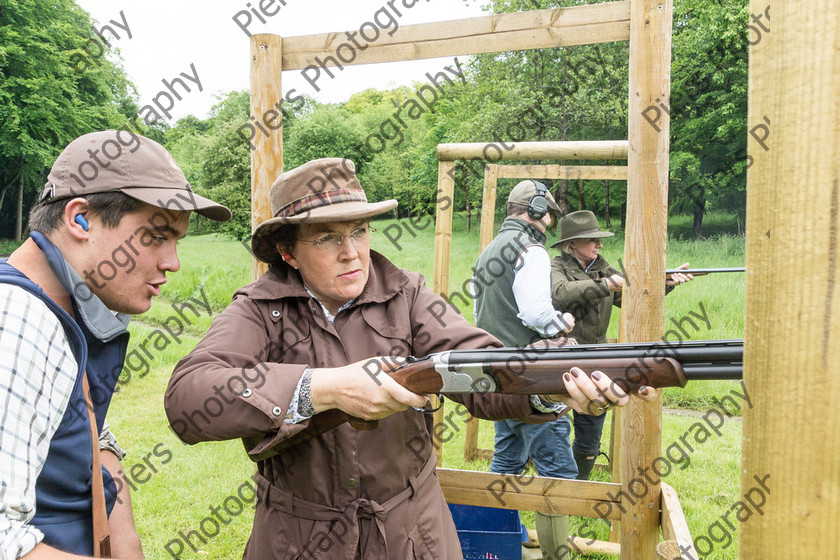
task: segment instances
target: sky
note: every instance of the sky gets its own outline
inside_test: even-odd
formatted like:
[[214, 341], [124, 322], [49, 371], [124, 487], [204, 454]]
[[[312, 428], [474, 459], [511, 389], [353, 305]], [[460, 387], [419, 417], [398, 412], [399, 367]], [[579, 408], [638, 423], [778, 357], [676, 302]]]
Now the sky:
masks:
[[[479, 0], [472, 0], [468, 6], [463, 0], [390, 0], [402, 15], [395, 17], [386, 0], [207, 0], [202, 2], [179, 0], [75, 0], [98, 24], [99, 28], [113, 20], [120, 25], [111, 25], [119, 40], [106, 31], [102, 33], [121, 54], [126, 72], [137, 88], [141, 109], [167, 88], [162, 81], [180, 77], [190, 92], [179, 85], [174, 86], [183, 99], [174, 99], [168, 122], [172, 125], [180, 118], [190, 114], [205, 119], [220, 94], [249, 88], [249, 38], [243, 26], [251, 33], [274, 33], [285, 37], [343, 31], [357, 31], [367, 21], [376, 22], [375, 14], [385, 6], [386, 12], [378, 15], [382, 34], [394, 28], [386, 14], [391, 14], [399, 26], [484, 15]], [[425, 72], [440, 72], [444, 65], [453, 65], [452, 58], [344, 67], [333, 80], [319, 79], [320, 93], [316, 91], [297, 69], [283, 72], [283, 91], [295, 89], [325, 103], [346, 101], [352, 94], [369, 88], [384, 89], [425, 80]], [[266, 23], [261, 22], [251, 10], [257, 11]], [[272, 17], [262, 14], [261, 5], [266, 13], [276, 12]], [[165, 98], [160, 97], [160, 104], [167, 105]], [[120, 27], [128, 27], [130, 35]]]

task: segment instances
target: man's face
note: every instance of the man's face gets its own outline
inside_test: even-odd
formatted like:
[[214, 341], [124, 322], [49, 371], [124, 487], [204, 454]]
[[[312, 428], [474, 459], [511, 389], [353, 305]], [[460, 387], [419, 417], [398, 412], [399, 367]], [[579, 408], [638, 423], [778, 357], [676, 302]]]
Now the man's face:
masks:
[[[325, 224], [302, 224], [291, 257], [286, 261], [298, 269], [307, 288], [333, 313], [345, 303], [359, 296], [362, 292], [367, 281], [369, 272], [370, 249], [367, 222], [363, 221], [329, 223]], [[341, 244], [336, 244], [340, 236]]]
[[83, 269], [77, 269], [94, 294], [111, 310], [129, 314], [143, 313], [150, 308], [152, 298], [160, 294], [161, 287], [166, 281], [166, 272], [176, 272], [180, 267], [177, 251], [177, 242], [186, 235], [189, 223], [189, 212], [165, 210], [145, 204], [142, 210], [124, 216], [116, 227], [108, 228], [95, 214], [88, 214], [87, 218], [90, 224], [90, 239], [86, 246]]

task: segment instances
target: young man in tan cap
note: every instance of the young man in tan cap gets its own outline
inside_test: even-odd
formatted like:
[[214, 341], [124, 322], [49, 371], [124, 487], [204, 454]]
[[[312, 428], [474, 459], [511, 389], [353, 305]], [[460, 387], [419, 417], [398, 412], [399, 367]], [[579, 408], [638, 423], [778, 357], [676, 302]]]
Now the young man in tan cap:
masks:
[[166, 274], [180, 269], [175, 243], [186, 234], [191, 210], [218, 221], [230, 219], [230, 210], [194, 193], [171, 155], [156, 142], [130, 132], [109, 130], [85, 135], [71, 142], [55, 161], [40, 199], [29, 216], [30, 237], [0, 265], [0, 394], [5, 395], [0, 421], [0, 485], [0, 557], [14, 559], [110, 557], [138, 560], [144, 556], [133, 520], [127, 488], [115, 484], [122, 454], [104, 419], [126, 356], [128, 315], [145, 312], [166, 281]]
[[[574, 325], [574, 317], [556, 310], [551, 301], [550, 257], [545, 247], [545, 231], [561, 210], [543, 183], [526, 179], [515, 186], [508, 197], [507, 214], [499, 233], [478, 258], [474, 281], [481, 287], [477, 291], [475, 302], [475, 324], [497, 337], [506, 346], [521, 348], [565, 335]], [[495, 443], [490, 472], [518, 475], [523, 472], [530, 457], [539, 476], [573, 479], [578, 473], [572, 455], [570, 439], [571, 427], [568, 416], [564, 415], [555, 421], [541, 424], [526, 423], [515, 419], [496, 420], [495, 425]], [[535, 512], [536, 529], [543, 558], [552, 560], [567, 557], [571, 552], [567, 545], [569, 516]], [[553, 412], [566, 412], [566, 406], [561, 407]]]
[[[582, 210], [567, 214], [559, 221], [560, 240], [551, 246], [560, 250], [560, 254], [554, 258], [551, 266], [552, 298], [554, 305], [564, 308], [574, 315], [575, 325], [570, 334], [581, 344], [605, 343], [612, 307], [620, 307], [624, 277], [599, 254], [602, 247], [602, 239], [612, 237], [613, 233], [601, 230], [597, 218], [591, 211]], [[600, 441], [606, 413], [592, 414], [576, 412], [574, 414], [574, 430], [575, 436], [573, 450], [579, 473], [577, 478], [588, 480], [600, 450]], [[691, 280], [693, 275], [678, 273], [666, 280], [666, 294], [674, 287]], [[679, 268], [687, 268], [689, 263], [685, 263]]]
[[[408, 408], [426, 404], [427, 397], [407, 391], [386, 374], [408, 355], [421, 356], [449, 349], [500, 346], [499, 340], [472, 326], [425, 285], [422, 276], [399, 268], [370, 248], [370, 219], [397, 206], [394, 200], [369, 204], [349, 159], [319, 159], [282, 174], [271, 187], [272, 218], [259, 225], [251, 241], [255, 256], [271, 265], [267, 274], [236, 292], [232, 304], [218, 316], [202, 341], [177, 365], [166, 393], [165, 406], [173, 430], [187, 443], [241, 437], [251, 458], [258, 462], [258, 489], [254, 527], [243, 557], [250, 560], [273, 558], [362, 558], [366, 560], [461, 559], [455, 527], [435, 475], [432, 417]], [[558, 415], [533, 408], [529, 396], [464, 394], [454, 397], [480, 418], [514, 417], [535, 422], [554, 420]], [[593, 382], [583, 375], [566, 383], [578, 397], [566, 401], [578, 408], [596, 398], [625, 403], [627, 397], [613, 392], [608, 381]], [[347, 416], [380, 421], [378, 429], [359, 432], [346, 423]], [[207, 399], [225, 399], [222, 409], [206, 415]], [[213, 387], [226, 387], [220, 396]]]

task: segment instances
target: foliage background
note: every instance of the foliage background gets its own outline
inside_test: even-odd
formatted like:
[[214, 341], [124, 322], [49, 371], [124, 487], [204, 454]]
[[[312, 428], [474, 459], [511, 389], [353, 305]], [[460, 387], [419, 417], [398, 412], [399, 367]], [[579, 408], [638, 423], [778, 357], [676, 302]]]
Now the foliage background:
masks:
[[[627, 42], [488, 54], [458, 59], [466, 78], [446, 85], [431, 107], [411, 113], [419, 89], [430, 82], [422, 75], [413, 85], [358, 92], [342, 103], [322, 104], [302, 95], [283, 105], [285, 169], [318, 157], [348, 157], [356, 163], [359, 177], [371, 200], [394, 198], [401, 202], [394, 217], [433, 213], [437, 185], [436, 144], [443, 142], [491, 142], [627, 138]], [[51, 163], [68, 140], [90, 131], [110, 127], [139, 129], [170, 148], [198, 192], [222, 201], [235, 212], [229, 224], [195, 223], [195, 230], [222, 232], [244, 240], [250, 233], [250, 138], [261, 133], [251, 123], [262, 116], [250, 116], [247, 91], [222, 93], [208, 118], [187, 117], [170, 126], [160, 120], [151, 128], [136, 120], [136, 92], [122, 69], [118, 52], [105, 47], [106, 55], [91, 60], [80, 73], [78, 59], [98, 38], [92, 33], [89, 15], [67, 0], [36, 0], [7, 0], [0, 8], [0, 211], [0, 238], [12, 236], [14, 228], [13, 195], [23, 183], [25, 212], [35, 201]], [[688, 0], [675, 3], [671, 101], [665, 104], [672, 116], [670, 199], [671, 212], [692, 215], [694, 237], [703, 236], [703, 219], [707, 212], [725, 208], [743, 222], [745, 203], [746, 147], [747, 0]], [[620, 181], [546, 181], [563, 208], [588, 208], [604, 218], [608, 228], [622, 230], [627, 185]], [[483, 164], [479, 161], [457, 164], [455, 210], [466, 212], [470, 228], [480, 206]], [[486, 0], [483, 10], [499, 13], [593, 3], [582, 0]], [[504, 199], [515, 181], [501, 180], [498, 197]]]

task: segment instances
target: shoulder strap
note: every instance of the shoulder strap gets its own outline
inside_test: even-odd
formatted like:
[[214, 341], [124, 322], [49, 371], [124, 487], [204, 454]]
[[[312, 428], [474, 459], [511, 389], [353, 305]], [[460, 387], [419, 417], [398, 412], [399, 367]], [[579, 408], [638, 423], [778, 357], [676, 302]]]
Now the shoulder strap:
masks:
[[82, 381], [89, 420], [92, 444], [92, 495], [93, 505], [92, 509], [93, 521], [93, 544], [94, 558], [111, 558], [110, 537], [102, 471], [101, 459], [99, 445], [99, 438], [96, 421], [93, 412], [93, 408], [86, 371]]

